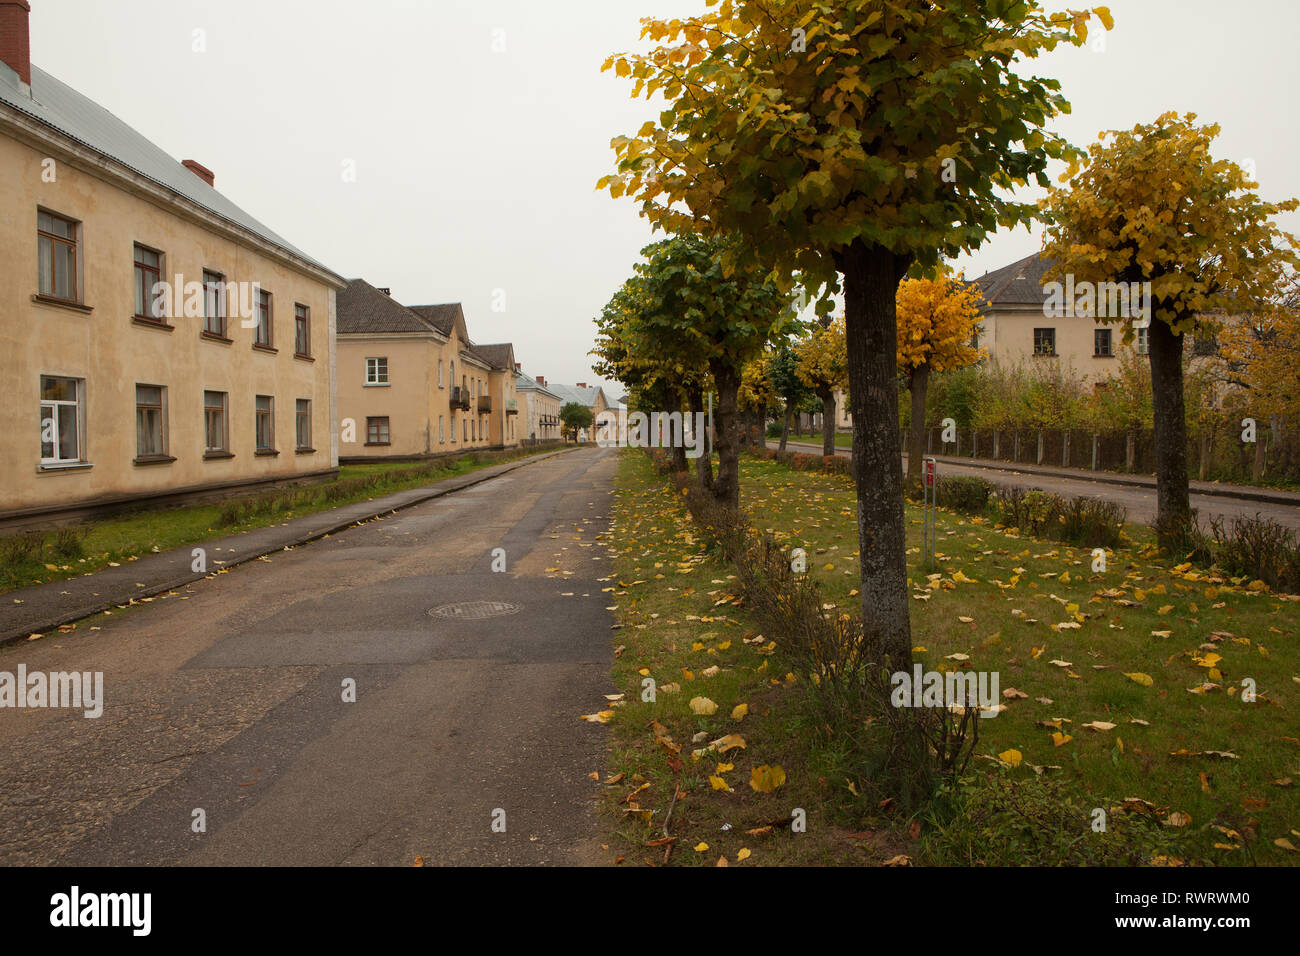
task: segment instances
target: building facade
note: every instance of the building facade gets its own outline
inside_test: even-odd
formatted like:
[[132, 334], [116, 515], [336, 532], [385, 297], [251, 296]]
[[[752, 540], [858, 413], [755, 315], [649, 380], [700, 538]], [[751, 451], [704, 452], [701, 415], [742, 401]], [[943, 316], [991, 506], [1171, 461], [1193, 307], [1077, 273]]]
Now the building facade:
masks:
[[87, 98], [26, 61], [27, 4], [0, 3], [0, 169], [0, 255], [6, 281], [0, 286], [0, 382], [10, 399], [0, 406], [0, 522], [31, 522], [266, 483], [329, 476], [338, 468], [333, 416], [332, 340], [336, 294], [344, 280], [266, 228], [215, 190], [213, 174], [194, 161], [179, 162]]
[[379, 289], [362, 280], [351, 280], [339, 295], [337, 349], [341, 452], [342, 460], [425, 457], [475, 448], [503, 448], [518, 445], [518, 401], [513, 347], [509, 343], [477, 346], [470, 341], [460, 304], [407, 307], [394, 300], [387, 289]]
[[521, 438], [532, 442], [561, 440], [562, 436], [562, 426], [560, 412], [563, 403], [558, 395], [548, 389], [544, 376], [534, 378], [520, 372], [517, 387], [523, 407], [522, 412]]

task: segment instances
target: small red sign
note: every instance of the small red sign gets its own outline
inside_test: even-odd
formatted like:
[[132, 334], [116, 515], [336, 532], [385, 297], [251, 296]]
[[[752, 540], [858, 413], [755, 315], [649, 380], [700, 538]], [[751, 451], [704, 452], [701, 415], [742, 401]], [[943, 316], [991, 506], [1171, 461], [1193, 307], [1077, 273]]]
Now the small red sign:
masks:
[[925, 462], [925, 482], [928, 487], [933, 487], [935, 483], [935, 463], [932, 459]]

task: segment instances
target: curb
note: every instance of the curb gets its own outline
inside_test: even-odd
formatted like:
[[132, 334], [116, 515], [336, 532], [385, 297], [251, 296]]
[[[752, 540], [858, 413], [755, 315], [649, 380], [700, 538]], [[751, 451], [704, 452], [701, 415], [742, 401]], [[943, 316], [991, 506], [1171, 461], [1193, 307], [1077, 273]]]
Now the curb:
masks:
[[[1154, 478], [1130, 477], [1107, 472], [1081, 472], [1015, 463], [991, 462], [985, 459], [969, 459], [944, 456], [930, 456], [942, 463], [980, 469], [1068, 479], [1143, 488], [1155, 492], [1157, 486]], [[1194, 494], [1287, 506], [1300, 506], [1298, 496], [1264, 490], [1254, 486], [1216, 486], [1193, 485], [1189, 490]], [[787, 442], [788, 447], [795, 444], [820, 451], [817, 446], [805, 443]], [[837, 449], [837, 453], [851, 458], [851, 449]]]
[[[469, 473], [465, 482], [420, 495], [396, 505], [369, 511], [340, 522], [280, 541], [275, 545], [255, 549], [222, 565], [222, 570], [237, 567], [270, 554], [301, 546], [346, 529], [474, 486], [534, 463], [555, 457], [584, 446], [578, 445]], [[199, 573], [191, 571], [168, 579], [164, 582], [137, 589], [119, 599], [102, 598], [91, 604], [51, 617], [40, 623], [26, 626], [21, 631], [0, 632], [0, 648], [27, 641], [32, 633], [44, 632], [144, 598], [154, 597], [191, 583], [213, 576], [216, 572]], [[188, 545], [174, 550], [189, 550]], [[50, 582], [50, 586], [63, 582]]]

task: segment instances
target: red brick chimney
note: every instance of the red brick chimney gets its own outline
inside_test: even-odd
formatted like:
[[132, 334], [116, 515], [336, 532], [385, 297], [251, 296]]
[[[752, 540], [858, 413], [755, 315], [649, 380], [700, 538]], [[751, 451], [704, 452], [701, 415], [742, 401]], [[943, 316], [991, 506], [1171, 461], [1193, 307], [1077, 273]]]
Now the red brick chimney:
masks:
[[30, 86], [31, 81], [29, 27], [30, 6], [27, 0], [0, 0], [0, 59], [17, 73], [22, 82]]
[[537, 375], [539, 376], [535, 376], [535, 379], [541, 386], [545, 387], [547, 383], [543, 376]]
[[515, 363], [515, 369], [516, 373], [520, 373], [522, 369], [521, 363], [516, 362], [518, 363]]
[[587, 388], [587, 384], [585, 383], [577, 383], [577, 387], [583, 389]]
[[214, 186], [214, 173], [196, 161], [190, 159], [182, 160], [182, 165], [188, 169], [210, 186]]

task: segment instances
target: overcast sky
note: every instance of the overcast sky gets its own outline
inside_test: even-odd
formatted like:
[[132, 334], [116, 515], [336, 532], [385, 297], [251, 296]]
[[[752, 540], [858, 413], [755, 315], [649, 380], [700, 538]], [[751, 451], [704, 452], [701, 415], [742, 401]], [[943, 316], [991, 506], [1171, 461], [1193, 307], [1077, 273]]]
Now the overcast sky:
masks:
[[[596, 179], [612, 171], [611, 137], [633, 132], [658, 110], [628, 96], [631, 84], [599, 69], [606, 55], [636, 46], [641, 16], [683, 16], [706, 9], [701, 0], [32, 0], [32, 61], [100, 103], [179, 159], [192, 157], [214, 171], [218, 189], [288, 240], [342, 275], [389, 287], [404, 304], [463, 301], [471, 337], [481, 343], [512, 341], [525, 371], [562, 383], [591, 382], [592, 320], [627, 275], [652, 234], [632, 203], [595, 192]], [[1116, 23], [1101, 49], [1065, 47], [1021, 71], [1059, 78], [1074, 110], [1055, 127], [1080, 147], [1089, 145], [1100, 131], [1150, 121], [1165, 110], [1192, 111], [1223, 126], [1216, 153], [1240, 161], [1253, 160], [1266, 199], [1300, 196], [1300, 140], [1293, 97], [1300, 88], [1300, 2], [1285, 0], [1110, 0]], [[1022, 231], [997, 235], [961, 264], [972, 277], [1037, 251], [1041, 236]], [[1300, 232], [1300, 216], [1282, 220], [1289, 231]]]

